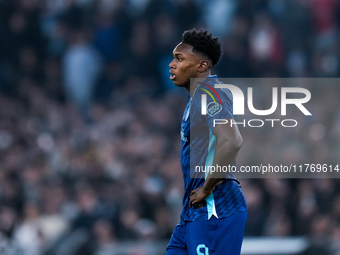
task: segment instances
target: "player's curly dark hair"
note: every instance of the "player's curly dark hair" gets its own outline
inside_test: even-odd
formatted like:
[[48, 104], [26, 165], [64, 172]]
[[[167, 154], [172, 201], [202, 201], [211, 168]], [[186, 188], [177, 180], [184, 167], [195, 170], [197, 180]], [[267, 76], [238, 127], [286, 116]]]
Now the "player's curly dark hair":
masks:
[[198, 29], [193, 28], [193, 29], [185, 31], [182, 36], [182, 42], [186, 44], [191, 45], [193, 48], [193, 52], [200, 53], [205, 55], [212, 61], [212, 65], [216, 65], [220, 59], [221, 55], [222, 55], [221, 42], [220, 42], [218, 37], [214, 37], [211, 35], [213, 34], [208, 31], [204, 29]]

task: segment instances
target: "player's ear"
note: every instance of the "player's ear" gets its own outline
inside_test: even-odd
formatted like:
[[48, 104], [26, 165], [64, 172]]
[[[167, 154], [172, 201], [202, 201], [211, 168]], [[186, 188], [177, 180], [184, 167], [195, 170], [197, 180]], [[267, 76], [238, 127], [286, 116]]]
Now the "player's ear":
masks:
[[209, 64], [207, 60], [202, 60], [201, 59], [200, 64], [198, 68], [198, 72], [203, 73], [201, 72], [205, 72], [209, 67]]

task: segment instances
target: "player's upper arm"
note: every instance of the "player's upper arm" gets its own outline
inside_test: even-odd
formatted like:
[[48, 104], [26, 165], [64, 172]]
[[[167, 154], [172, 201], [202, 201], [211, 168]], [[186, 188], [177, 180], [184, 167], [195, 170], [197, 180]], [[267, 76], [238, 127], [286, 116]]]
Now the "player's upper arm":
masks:
[[217, 141], [225, 142], [234, 147], [238, 149], [240, 149], [242, 145], [243, 140], [238, 128], [236, 124], [234, 125], [230, 125], [229, 122], [230, 124], [233, 120], [232, 119], [228, 119], [228, 124], [216, 125], [213, 131], [213, 133], [217, 139]]

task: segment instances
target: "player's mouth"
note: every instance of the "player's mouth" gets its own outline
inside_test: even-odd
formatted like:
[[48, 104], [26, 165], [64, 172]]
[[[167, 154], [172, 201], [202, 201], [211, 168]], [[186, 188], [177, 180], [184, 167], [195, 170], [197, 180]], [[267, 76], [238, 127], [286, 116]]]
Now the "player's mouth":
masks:
[[169, 78], [171, 79], [169, 80], [175, 80], [176, 76], [175, 74], [171, 73], [171, 70], [170, 73], [171, 74]]

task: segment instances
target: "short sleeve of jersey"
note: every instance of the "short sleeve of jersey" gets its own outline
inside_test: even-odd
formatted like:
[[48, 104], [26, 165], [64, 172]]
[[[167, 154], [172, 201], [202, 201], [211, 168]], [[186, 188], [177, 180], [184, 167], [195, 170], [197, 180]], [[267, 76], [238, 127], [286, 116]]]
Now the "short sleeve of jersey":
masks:
[[[210, 130], [213, 131], [215, 123], [219, 120], [224, 121], [227, 119], [235, 119], [233, 113], [233, 101], [231, 92], [227, 89], [214, 88], [215, 83], [209, 82], [210, 83], [205, 85], [201, 83], [197, 88], [194, 96], [196, 100], [192, 100], [197, 104], [195, 106], [197, 107], [201, 116], [202, 121], [206, 122]], [[206, 113], [205, 115], [201, 113], [202, 108], [202, 104], [204, 104], [204, 100], [202, 99], [202, 95], [205, 95], [206, 99]]]

